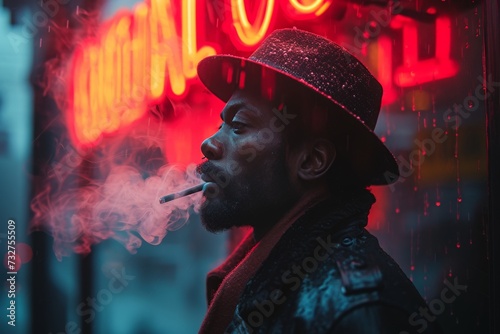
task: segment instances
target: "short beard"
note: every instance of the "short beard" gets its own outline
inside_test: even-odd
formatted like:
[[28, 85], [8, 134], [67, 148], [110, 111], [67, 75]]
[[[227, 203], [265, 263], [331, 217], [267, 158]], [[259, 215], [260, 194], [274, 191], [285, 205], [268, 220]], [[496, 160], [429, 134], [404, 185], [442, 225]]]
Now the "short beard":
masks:
[[[202, 205], [200, 211], [202, 223], [208, 231], [213, 233], [227, 230], [233, 227], [250, 226], [270, 226], [276, 223], [292, 206], [297, 198], [294, 194], [293, 188], [287, 176], [287, 168], [283, 151], [266, 167], [265, 179], [258, 177], [252, 179], [236, 176], [238, 183], [230, 179], [226, 186], [221, 189], [219, 185], [219, 193], [206, 200]], [[211, 162], [208, 161], [198, 167], [198, 171], [207, 175], [216, 175], [221, 172]]]

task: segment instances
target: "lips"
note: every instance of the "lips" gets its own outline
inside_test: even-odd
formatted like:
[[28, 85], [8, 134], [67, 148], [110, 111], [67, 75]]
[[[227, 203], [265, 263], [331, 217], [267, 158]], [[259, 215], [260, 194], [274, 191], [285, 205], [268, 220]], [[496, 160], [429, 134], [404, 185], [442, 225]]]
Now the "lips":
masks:
[[206, 182], [215, 182], [211, 177], [204, 173], [201, 174], [201, 179]]
[[208, 182], [217, 182], [209, 175], [217, 175], [217, 173], [220, 173], [218, 168], [214, 166], [214, 165], [211, 161], [207, 161], [197, 166], [197, 172], [200, 176], [203, 181]]
[[220, 190], [219, 186], [216, 182], [210, 175], [216, 175], [217, 169], [210, 160], [202, 164], [197, 166], [197, 171], [200, 176], [202, 180], [206, 182], [203, 188], [203, 194], [207, 200], [215, 197], [219, 194]]

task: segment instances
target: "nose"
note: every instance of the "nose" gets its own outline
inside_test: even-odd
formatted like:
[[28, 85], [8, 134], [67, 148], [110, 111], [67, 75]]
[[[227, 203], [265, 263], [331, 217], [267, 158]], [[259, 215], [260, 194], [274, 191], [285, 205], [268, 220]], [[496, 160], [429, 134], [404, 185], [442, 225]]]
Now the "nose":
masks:
[[214, 136], [211, 136], [203, 141], [201, 145], [201, 150], [203, 154], [207, 159], [212, 160], [217, 160], [221, 158], [222, 156], [223, 150], [221, 142], [217, 140]]

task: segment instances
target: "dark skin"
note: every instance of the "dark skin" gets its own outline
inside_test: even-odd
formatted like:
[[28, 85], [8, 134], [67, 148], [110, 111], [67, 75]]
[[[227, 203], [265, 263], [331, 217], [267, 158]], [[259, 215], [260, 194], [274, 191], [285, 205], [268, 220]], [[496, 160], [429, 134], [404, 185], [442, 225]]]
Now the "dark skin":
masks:
[[[289, 124], [277, 115], [277, 110], [272, 102], [248, 91], [240, 90], [234, 93], [221, 112], [222, 124], [218, 131], [202, 143], [201, 149], [208, 162], [198, 167], [202, 178], [209, 183], [204, 192], [205, 201], [201, 209], [201, 218], [207, 229], [214, 232], [227, 229], [233, 226], [253, 226], [255, 240], [261, 239], [277, 221], [299, 201], [310, 194], [328, 194], [328, 188], [325, 181], [325, 175], [335, 159], [335, 147], [331, 142], [319, 136], [305, 136], [291, 146], [287, 137], [291, 135], [301, 135], [300, 127], [301, 117], [291, 119]], [[295, 121], [300, 123], [292, 133], [286, 128]]]

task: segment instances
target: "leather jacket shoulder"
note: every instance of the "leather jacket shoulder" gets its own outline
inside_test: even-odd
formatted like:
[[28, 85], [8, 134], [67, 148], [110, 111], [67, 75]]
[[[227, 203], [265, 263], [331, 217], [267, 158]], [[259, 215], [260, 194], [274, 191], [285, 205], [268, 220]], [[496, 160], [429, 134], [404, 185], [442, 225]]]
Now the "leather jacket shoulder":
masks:
[[[282, 237], [252, 279], [248, 282], [236, 308], [232, 321], [225, 333], [417, 333], [422, 328], [412, 326], [409, 320], [410, 315], [425, 304], [416, 289], [392, 258], [381, 249], [376, 238], [365, 229], [367, 221], [367, 211], [352, 215], [333, 210], [327, 204], [323, 204], [301, 217]], [[430, 333], [431, 326], [426, 326], [426, 330], [418, 333]]]

